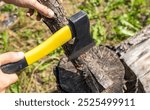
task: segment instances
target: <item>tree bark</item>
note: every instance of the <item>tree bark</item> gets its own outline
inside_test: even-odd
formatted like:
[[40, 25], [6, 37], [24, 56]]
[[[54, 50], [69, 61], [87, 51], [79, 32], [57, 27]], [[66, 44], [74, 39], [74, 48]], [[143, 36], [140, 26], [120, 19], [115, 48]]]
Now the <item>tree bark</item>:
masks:
[[135, 83], [133, 88], [134, 88], [137, 92], [139, 88], [140, 90], [138, 91], [143, 92], [150, 92], [150, 44], [150, 25], [139, 32], [134, 36], [128, 39], [117, 46], [116, 45], [116, 50], [120, 55], [122, 60], [128, 69], [132, 70], [132, 72], [128, 72], [128, 76], [127, 74], [126, 76], [127, 83], [129, 86], [130, 82]]
[[[58, 87], [61, 92], [123, 92], [123, 85], [124, 85], [123, 81], [124, 75], [125, 73], [124, 68], [119, 58], [116, 53], [106, 47], [102, 46], [96, 47], [96, 46], [92, 48], [87, 52], [83, 54], [76, 59], [69, 62], [67, 57], [71, 54], [72, 47], [70, 43], [69, 45], [69, 42], [64, 45], [63, 46], [66, 56], [62, 59], [54, 72], [57, 78]], [[39, 2], [45, 5], [53, 10], [55, 14], [55, 18], [54, 19], [50, 19], [43, 17], [43, 20], [47, 25], [50, 29], [53, 34], [55, 32], [65, 25], [68, 24], [67, 18], [66, 18], [64, 10], [59, 0], [39, 0]]]

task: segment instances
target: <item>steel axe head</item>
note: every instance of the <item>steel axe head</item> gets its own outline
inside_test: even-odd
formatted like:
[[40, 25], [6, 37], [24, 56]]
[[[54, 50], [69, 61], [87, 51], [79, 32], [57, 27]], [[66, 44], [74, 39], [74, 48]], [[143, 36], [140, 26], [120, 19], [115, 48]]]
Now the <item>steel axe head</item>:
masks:
[[70, 55], [69, 56], [69, 60], [75, 59], [76, 58], [88, 50], [95, 45], [95, 43], [91, 36], [90, 31], [90, 23], [89, 19], [87, 15], [84, 11], [81, 11], [71, 17], [69, 20], [69, 24], [72, 31], [72, 34], [74, 38], [74, 43], [72, 45], [72, 50]]

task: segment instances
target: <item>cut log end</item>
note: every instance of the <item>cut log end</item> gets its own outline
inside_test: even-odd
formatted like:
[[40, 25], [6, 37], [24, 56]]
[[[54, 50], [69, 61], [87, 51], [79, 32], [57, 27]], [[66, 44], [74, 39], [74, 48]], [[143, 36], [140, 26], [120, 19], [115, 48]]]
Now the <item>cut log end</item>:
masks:
[[107, 48], [103, 46], [98, 46], [100, 47], [94, 47], [84, 54], [79, 57], [78, 60], [80, 61], [80, 65], [84, 65], [83, 66], [77, 69], [70, 61], [66, 61], [68, 60], [67, 57], [64, 57], [60, 62], [56, 69], [55, 74], [57, 77], [59, 87], [63, 90], [61, 91], [74, 92], [110, 92], [108, 93], [117, 92], [123, 92], [123, 85], [124, 85], [123, 81], [125, 72], [124, 73], [124, 68], [121, 62], [118, 57], [114, 52]]

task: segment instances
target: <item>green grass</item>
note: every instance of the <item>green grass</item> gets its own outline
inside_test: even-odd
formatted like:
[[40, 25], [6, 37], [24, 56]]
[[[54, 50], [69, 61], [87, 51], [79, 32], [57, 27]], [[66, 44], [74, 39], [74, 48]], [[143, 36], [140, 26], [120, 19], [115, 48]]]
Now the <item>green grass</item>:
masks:
[[0, 42], [1, 40], [0, 44], [3, 45], [3, 50], [1, 51], [6, 51], [8, 47], [8, 33], [5, 31], [1, 33], [0, 36]]
[[93, 34], [94, 39], [96, 40], [98, 44], [105, 43], [111, 41], [115, 42], [119, 42], [129, 37], [133, 36], [136, 32], [140, 30], [145, 26], [149, 24], [150, 24], [150, 7], [148, 3], [148, 0], [110, 0], [106, 2], [104, 1], [106, 0], [84, 0], [84, 2], [78, 7], [81, 9], [87, 12], [91, 21], [93, 21], [91, 28], [91, 30]]

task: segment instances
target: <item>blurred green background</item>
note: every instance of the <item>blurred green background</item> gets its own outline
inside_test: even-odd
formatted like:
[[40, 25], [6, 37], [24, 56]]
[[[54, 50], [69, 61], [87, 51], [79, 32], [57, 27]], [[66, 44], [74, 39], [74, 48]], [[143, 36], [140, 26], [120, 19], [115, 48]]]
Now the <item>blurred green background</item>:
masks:
[[[91, 32], [98, 45], [99, 44], [104, 44], [115, 45], [129, 37], [134, 36], [136, 32], [140, 31], [144, 27], [150, 24], [150, 0], [60, 0], [64, 6], [67, 13], [66, 13], [68, 17], [82, 9], [87, 12], [91, 22]], [[3, 2], [0, 2], [0, 53], [11, 51], [21, 51], [25, 52], [31, 49], [45, 40], [51, 35], [50, 31], [42, 21], [36, 21], [36, 15], [30, 18], [26, 17], [27, 9], [19, 8], [13, 5], [4, 4]], [[11, 86], [7, 91], [8, 92], [16, 93], [21, 92], [25, 93], [36, 92], [53, 92], [57, 91], [56, 84], [56, 80], [53, 74], [53, 69], [60, 59], [63, 54], [63, 50], [60, 48], [55, 51], [43, 59], [38, 62], [33, 64], [20, 73], [19, 77], [19, 81]]]

